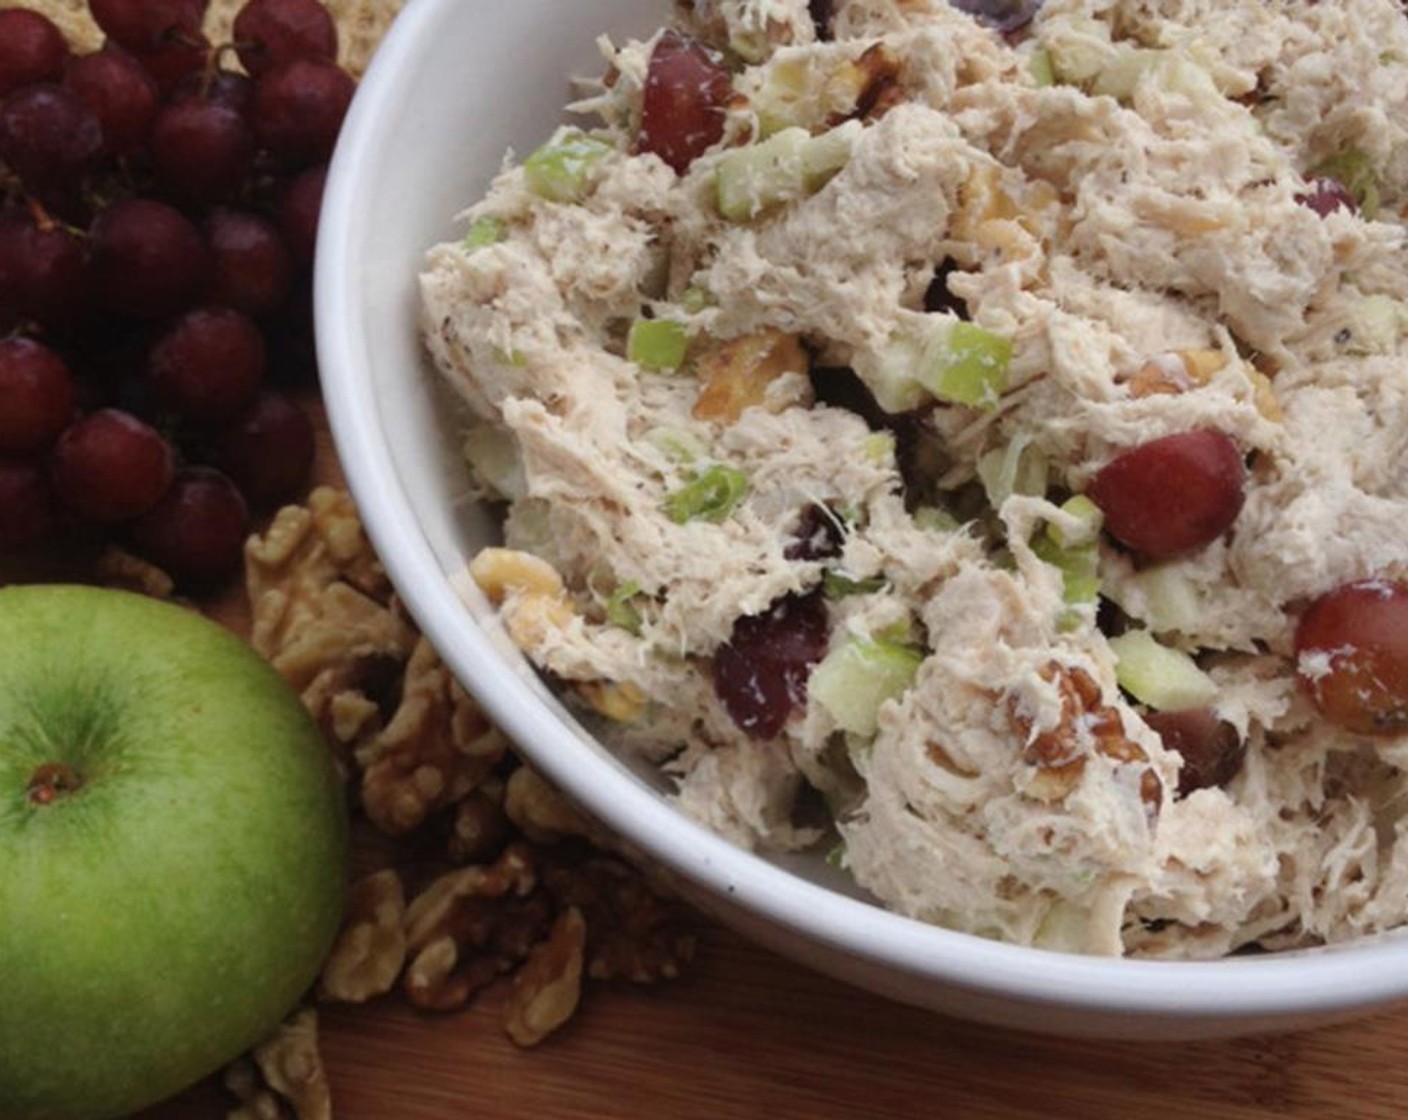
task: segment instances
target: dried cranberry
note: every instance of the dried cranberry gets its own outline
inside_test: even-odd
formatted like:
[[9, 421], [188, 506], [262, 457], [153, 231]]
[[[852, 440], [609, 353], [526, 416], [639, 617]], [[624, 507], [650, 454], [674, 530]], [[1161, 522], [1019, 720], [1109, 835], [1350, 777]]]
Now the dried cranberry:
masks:
[[1173, 711], [1151, 711], [1144, 717], [1149, 726], [1159, 734], [1166, 748], [1181, 753], [1184, 763], [1179, 775], [1178, 792], [1181, 797], [1199, 789], [1224, 786], [1234, 778], [1241, 769], [1246, 756], [1246, 744], [1233, 725], [1221, 719], [1209, 708], [1197, 708]]
[[831, 558], [840, 554], [844, 539], [843, 531], [836, 515], [823, 507], [812, 505], [803, 510], [791, 542], [784, 548], [785, 559], [807, 561]]
[[828, 620], [824, 601], [819, 591], [804, 595], [791, 594], [778, 599], [762, 614], [738, 618], [728, 641], [717, 650], [714, 661], [714, 691], [737, 726], [752, 738], [767, 739], [777, 736], [794, 710], [805, 702], [807, 681], [812, 667], [825, 655], [828, 642]]

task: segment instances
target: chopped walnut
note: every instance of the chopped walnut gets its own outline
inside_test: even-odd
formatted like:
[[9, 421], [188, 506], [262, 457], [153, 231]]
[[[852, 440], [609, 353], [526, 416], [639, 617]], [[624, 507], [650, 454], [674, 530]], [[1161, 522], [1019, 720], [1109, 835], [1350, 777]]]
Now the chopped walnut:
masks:
[[510, 824], [504, 809], [505, 784], [497, 779], [490, 779], [472, 791], [455, 806], [447, 848], [450, 856], [457, 863], [483, 862], [496, 856], [509, 837]]
[[94, 565], [95, 576], [102, 585], [135, 593], [162, 600], [171, 599], [174, 593], [174, 582], [168, 574], [158, 567], [116, 546], [107, 546], [97, 558]]
[[403, 834], [421, 825], [434, 810], [457, 803], [491, 772], [506, 751], [506, 742], [443, 665], [428, 641], [420, 638], [406, 668], [400, 704], [388, 725], [357, 756], [362, 767], [362, 804], [370, 819], [383, 831], [393, 835]]
[[700, 358], [697, 368], [701, 389], [692, 413], [698, 419], [734, 422], [748, 407], [762, 407], [774, 413], [797, 404], [810, 403], [800, 381], [796, 393], [774, 391], [779, 379], [788, 373], [805, 374], [810, 363], [798, 337], [773, 329], [768, 329], [725, 342]]
[[547, 562], [526, 552], [500, 548], [487, 548], [480, 551], [471, 562], [468, 572], [489, 600], [500, 609], [506, 628], [519, 648], [530, 654], [538, 650], [549, 637], [571, 623], [575, 616], [575, 610], [566, 595], [561, 577]]
[[533, 947], [526, 962], [514, 975], [511, 995], [506, 1010], [506, 1031], [517, 1045], [525, 1047], [536, 1045], [570, 1019], [580, 999], [586, 929], [582, 914], [576, 908], [570, 907], [559, 914], [546, 938]]
[[1212, 376], [1227, 365], [1227, 357], [1222, 351], [1202, 349], [1171, 352], [1157, 355], [1145, 362], [1127, 383], [1132, 396], [1139, 398], [1155, 395], [1177, 395], [1208, 384]]
[[281, 1102], [286, 1102], [296, 1120], [332, 1120], [331, 1096], [318, 1045], [316, 1010], [307, 1008], [297, 1012], [252, 1051], [252, 1063], [240, 1060], [225, 1072], [226, 1087], [243, 1102], [229, 1114], [229, 1120], [279, 1120], [285, 1114]]
[[400, 877], [395, 870], [383, 870], [367, 876], [353, 884], [348, 894], [342, 928], [323, 970], [319, 992], [320, 997], [334, 1001], [361, 1003], [390, 991], [397, 979], [405, 962], [407, 951], [405, 928], [406, 901]]
[[504, 810], [509, 820], [531, 841], [542, 844], [555, 842], [566, 837], [588, 837], [594, 830], [590, 822], [535, 770], [526, 765], [517, 769], [510, 777], [505, 791]]
[[474, 993], [523, 961], [547, 928], [552, 916], [550, 897], [536, 889], [537, 879], [529, 850], [523, 844], [512, 844], [493, 865], [475, 865], [439, 878], [411, 903], [406, 916], [406, 932], [411, 961], [405, 975], [405, 990], [410, 1001], [421, 1009], [443, 1011], [461, 1008]]
[[901, 68], [900, 60], [882, 44], [877, 43], [867, 48], [855, 61], [845, 63], [827, 82], [829, 94], [838, 86], [846, 90], [849, 102], [853, 107], [848, 113], [834, 114], [827, 120], [828, 127], [834, 127], [849, 119], [877, 120], [904, 98], [899, 83]]
[[[1148, 755], [1141, 746], [1127, 737], [1118, 710], [1103, 703], [1100, 686], [1085, 670], [1052, 662], [1041, 670], [1042, 679], [1055, 683], [1060, 697], [1060, 719], [1056, 726], [1037, 733], [1033, 720], [1021, 710], [1016, 696], [1008, 697], [1009, 718], [1025, 742], [1023, 760], [1037, 769], [1027, 793], [1042, 800], [1055, 801], [1066, 797], [1078, 784], [1091, 749], [1122, 764], [1148, 762]], [[1140, 795], [1151, 818], [1159, 812], [1162, 796], [1162, 782], [1152, 768], [1144, 768], [1140, 778]]]

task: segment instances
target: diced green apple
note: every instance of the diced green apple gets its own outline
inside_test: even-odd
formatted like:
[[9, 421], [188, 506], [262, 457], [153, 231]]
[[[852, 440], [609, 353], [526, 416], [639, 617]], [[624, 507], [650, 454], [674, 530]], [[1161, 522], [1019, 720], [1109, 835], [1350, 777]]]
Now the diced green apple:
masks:
[[644, 369], [654, 371], [671, 371], [677, 369], [683, 364], [688, 347], [689, 340], [687, 331], [683, 324], [669, 320], [658, 319], [654, 320], [638, 319], [633, 323], [628, 336], [627, 358]]
[[579, 203], [590, 194], [596, 168], [602, 159], [614, 150], [609, 144], [571, 129], [561, 131], [530, 155], [524, 163], [525, 186], [534, 194], [545, 199], [561, 203]]
[[497, 243], [503, 239], [506, 227], [502, 220], [492, 217], [484, 217], [478, 219], [471, 224], [462, 242], [463, 249], [470, 252]]
[[859, 121], [850, 121], [814, 137], [802, 128], [787, 128], [758, 143], [730, 151], [719, 161], [716, 173], [717, 204], [721, 215], [731, 221], [747, 221], [778, 205], [805, 197], [818, 191], [849, 161], [853, 147], [863, 128]]
[[1133, 630], [1109, 640], [1109, 644], [1117, 659], [1116, 674], [1119, 685], [1137, 700], [1157, 710], [1176, 710], [1209, 706], [1217, 697], [1216, 684], [1187, 653], [1159, 644], [1148, 631]]
[[918, 381], [939, 399], [980, 408], [994, 408], [1007, 386], [1012, 347], [1009, 340], [967, 322], [958, 321], [944, 330], [935, 330], [926, 341], [917, 373]]
[[923, 654], [911, 646], [852, 637], [833, 650], [817, 665], [808, 682], [808, 695], [834, 719], [838, 727], [853, 735], [868, 737], [876, 733], [879, 708], [887, 701], [899, 697], [911, 686], [923, 660]]

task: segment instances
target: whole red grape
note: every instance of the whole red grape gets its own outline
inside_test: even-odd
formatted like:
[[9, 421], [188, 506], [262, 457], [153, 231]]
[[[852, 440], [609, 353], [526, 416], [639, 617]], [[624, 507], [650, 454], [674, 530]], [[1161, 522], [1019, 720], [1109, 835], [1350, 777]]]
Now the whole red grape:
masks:
[[289, 182], [280, 200], [279, 215], [280, 230], [285, 244], [294, 260], [305, 267], [312, 264], [315, 256], [318, 226], [327, 174], [327, 167], [316, 167], [300, 173]]
[[96, 23], [110, 38], [129, 50], [139, 52], [150, 51], [172, 42], [194, 37], [200, 33], [208, 0], [89, 0], [88, 7]]
[[64, 226], [52, 221], [38, 222], [28, 211], [17, 209], [0, 210], [0, 327], [8, 322], [29, 321], [47, 329], [62, 329], [79, 323], [88, 309], [87, 251], [82, 239]]
[[333, 62], [316, 59], [297, 59], [261, 75], [256, 84], [254, 113], [257, 133], [262, 144], [275, 156], [289, 166], [299, 167], [326, 161], [331, 155], [343, 120], [356, 88], [354, 80]]
[[209, 277], [209, 254], [199, 231], [185, 216], [171, 206], [151, 199], [129, 198], [114, 203], [95, 220], [90, 233], [91, 275], [96, 296], [111, 310], [138, 319], [162, 318], [177, 313], [198, 300]]
[[160, 402], [180, 417], [195, 424], [208, 424], [231, 420], [253, 401], [264, 376], [266, 357], [262, 333], [246, 315], [229, 308], [208, 307], [189, 311], [176, 320], [153, 344], [148, 363], [148, 379]]
[[1301, 617], [1295, 636], [1298, 674], [1320, 712], [1328, 720], [1357, 733], [1373, 735], [1398, 734], [1408, 730], [1408, 583], [1377, 579], [1348, 583], [1316, 599]]
[[253, 507], [266, 510], [299, 497], [307, 486], [315, 454], [314, 429], [306, 412], [281, 394], [265, 390], [240, 419], [217, 435], [210, 450], [210, 461], [233, 480]]
[[1246, 753], [1246, 743], [1232, 724], [1222, 719], [1209, 707], [1166, 711], [1150, 711], [1144, 715], [1145, 722], [1160, 735], [1166, 749], [1177, 751], [1183, 757], [1183, 766], [1179, 773], [1178, 793], [1182, 797], [1198, 789], [1222, 787], [1232, 780], [1242, 768]]
[[53, 22], [40, 13], [20, 8], [0, 10], [0, 97], [25, 85], [56, 81], [61, 75], [69, 49], [61, 31]]
[[238, 111], [216, 101], [188, 98], [161, 108], [152, 125], [150, 144], [153, 172], [159, 186], [176, 198], [189, 202], [210, 203], [233, 195], [241, 189], [254, 163], [256, 143], [252, 128]]
[[131, 519], [150, 509], [168, 488], [174, 472], [174, 454], [169, 444], [154, 428], [126, 412], [105, 408], [82, 419], [64, 431], [53, 450], [50, 468], [54, 489], [61, 501], [80, 515], [99, 523], [114, 523]]
[[70, 189], [85, 177], [103, 151], [103, 136], [100, 122], [93, 110], [76, 94], [56, 84], [28, 85], [9, 94], [0, 105], [0, 157], [33, 193], [44, 195], [57, 188]]
[[221, 473], [211, 468], [195, 466], [178, 471], [165, 494], [130, 526], [130, 538], [136, 552], [168, 573], [179, 587], [191, 590], [210, 590], [238, 572], [250, 526], [246, 503], [234, 484]]
[[1165, 559], [1206, 546], [1230, 528], [1242, 508], [1245, 496], [1246, 471], [1238, 445], [1223, 432], [1199, 429], [1155, 439], [1120, 454], [1097, 473], [1087, 493], [1104, 514], [1106, 528], [1115, 539], [1147, 560]]
[[53, 503], [49, 483], [41, 465], [30, 460], [0, 456], [0, 555], [38, 542], [48, 530], [53, 516]]
[[260, 215], [220, 207], [208, 215], [204, 224], [204, 233], [211, 251], [213, 266], [209, 295], [211, 302], [231, 307], [255, 317], [267, 315], [277, 310], [289, 296], [293, 275], [293, 262], [276, 227]]
[[699, 42], [672, 29], [662, 33], [651, 54], [643, 95], [641, 122], [636, 145], [637, 152], [656, 154], [677, 172], [683, 174], [694, 160], [722, 137], [725, 123], [723, 108], [732, 93], [732, 81], [728, 72]]
[[240, 59], [250, 74], [257, 76], [296, 59], [315, 59], [336, 60], [338, 48], [337, 26], [330, 13], [318, 0], [250, 0], [237, 15], [233, 27], [234, 37]]
[[85, 102], [97, 117], [102, 129], [104, 156], [121, 156], [133, 154], [146, 141], [157, 107], [159, 92], [154, 80], [134, 57], [112, 42], [98, 51], [73, 58], [65, 69], [62, 84]]
[[76, 404], [76, 391], [73, 378], [66, 363], [47, 346], [22, 335], [0, 339], [0, 452], [21, 453], [37, 452], [49, 446], [72, 420]]
[[203, 33], [189, 33], [147, 50], [132, 49], [134, 55], [156, 83], [163, 97], [171, 97], [176, 89], [193, 76], [203, 73], [211, 56], [210, 44]]

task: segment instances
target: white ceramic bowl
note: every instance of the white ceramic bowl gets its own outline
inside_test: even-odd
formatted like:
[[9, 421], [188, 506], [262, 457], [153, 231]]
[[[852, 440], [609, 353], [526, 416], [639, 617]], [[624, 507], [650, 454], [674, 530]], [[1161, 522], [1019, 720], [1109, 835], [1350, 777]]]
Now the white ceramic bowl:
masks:
[[688, 896], [748, 936], [802, 962], [896, 999], [987, 1022], [1053, 1032], [1129, 1038], [1201, 1037], [1308, 1026], [1408, 997], [1408, 939], [1392, 937], [1331, 950], [1200, 963], [1165, 963], [1086, 958], [995, 943], [895, 916], [849, 894], [819, 857], [781, 863], [743, 852], [689, 821], [667, 804], [651, 774], [613, 757], [556, 702], [499, 628], [484, 599], [461, 575], [469, 557], [496, 536], [493, 521], [466, 499], [454, 425], [424, 363], [417, 335], [417, 274], [427, 248], [462, 231], [453, 215], [482, 194], [508, 148], [527, 153], [560, 121], [570, 75], [598, 74], [597, 34], [646, 36], [668, 14], [668, 0], [412, 0], [382, 47], [354, 102], [334, 161], [323, 211], [317, 266], [316, 316], [325, 395], [343, 466], [372, 538], [412, 613], [457, 675], [536, 764], [598, 817], [674, 871]]

